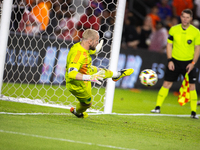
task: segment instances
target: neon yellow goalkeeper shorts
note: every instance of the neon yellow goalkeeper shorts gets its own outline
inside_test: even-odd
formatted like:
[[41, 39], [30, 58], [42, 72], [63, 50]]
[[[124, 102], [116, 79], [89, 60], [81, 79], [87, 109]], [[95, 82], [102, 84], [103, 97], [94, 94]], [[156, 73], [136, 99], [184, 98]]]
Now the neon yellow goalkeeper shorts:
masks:
[[91, 103], [92, 99], [91, 88], [91, 82], [89, 81], [85, 81], [73, 80], [73, 81], [66, 83], [66, 86], [69, 91], [81, 102], [88, 104]]

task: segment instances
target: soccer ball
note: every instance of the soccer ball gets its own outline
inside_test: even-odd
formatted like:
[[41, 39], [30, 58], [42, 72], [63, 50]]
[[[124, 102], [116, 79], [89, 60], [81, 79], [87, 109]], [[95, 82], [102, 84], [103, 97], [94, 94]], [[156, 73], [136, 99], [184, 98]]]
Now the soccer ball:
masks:
[[158, 79], [157, 75], [153, 70], [149, 69], [146, 69], [142, 71], [141, 72], [139, 76], [140, 81], [143, 85], [148, 86], [153, 86], [157, 83]]

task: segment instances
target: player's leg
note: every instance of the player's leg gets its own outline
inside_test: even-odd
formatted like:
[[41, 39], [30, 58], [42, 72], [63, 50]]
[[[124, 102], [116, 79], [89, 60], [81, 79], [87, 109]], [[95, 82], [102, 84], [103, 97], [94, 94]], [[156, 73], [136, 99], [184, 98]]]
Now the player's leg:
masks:
[[112, 80], [116, 82], [117, 81], [121, 79], [122, 77], [129, 76], [134, 72], [134, 69], [131, 68], [127, 69], [123, 69], [117, 72], [119, 73], [115, 75], [117, 76], [113, 76], [112, 79]]
[[115, 74], [119, 75], [118, 74], [118, 72], [113, 72], [107, 69], [101, 68], [99, 68], [95, 66], [91, 66], [89, 72], [90, 76], [91, 75], [96, 73], [100, 75], [104, 75], [104, 79], [108, 78], [112, 78], [114, 74], [116, 76]]
[[67, 86], [69, 91], [77, 98], [79, 102], [77, 103], [76, 108], [72, 107], [70, 110], [71, 112], [79, 118], [86, 118], [88, 115], [85, 111], [92, 106], [92, 101], [91, 86], [91, 82], [83, 81], [76, 81], [72, 84]]
[[157, 96], [156, 106], [155, 109], [151, 110], [152, 113], [160, 113], [160, 109], [164, 101], [168, 94], [169, 90], [171, 87], [173, 83], [174, 82], [164, 81], [163, 85], [160, 89]]
[[77, 98], [79, 101], [76, 106], [76, 108], [72, 107], [70, 109], [71, 114], [72, 113], [79, 118], [87, 118], [88, 117], [88, 113], [87, 115], [86, 110], [92, 106], [92, 102], [88, 103], [87, 102], [87, 101], [91, 101], [92, 98], [87, 99], [83, 99]]
[[124, 70], [114, 72], [110, 70], [102, 68], [98, 68], [94, 66], [91, 66], [91, 69], [90, 74], [92, 74], [96, 73], [100, 75], [104, 75], [104, 79], [108, 78], [112, 78], [114, 82], [115, 80], [115, 82], [117, 81], [123, 77], [131, 75], [134, 71], [132, 68], [128, 69], [122, 69]]
[[196, 115], [197, 103], [197, 94], [196, 90], [191, 90], [190, 93], [190, 99], [191, 113], [191, 118], [199, 119], [198, 118]]
[[[80, 100], [79, 99], [79, 103], [77, 103], [76, 108], [76, 112], [79, 114], [84, 112], [89, 108], [92, 106], [92, 102], [88, 103], [82, 102], [80, 101], [88, 101], [88, 99], [82, 100], [84, 99]], [[91, 101], [92, 98], [90, 96], [89, 100]]]
[[150, 111], [153, 113], [160, 113], [160, 109], [164, 101], [168, 94], [169, 90], [171, 87], [174, 81], [177, 81], [178, 77], [180, 73], [180, 72], [177, 65], [176, 66], [176, 62], [174, 62], [175, 68], [175, 70], [173, 71], [169, 70], [169, 69], [167, 66], [166, 68], [164, 80], [163, 85], [160, 89], [157, 96], [156, 107], [152, 110]]
[[197, 115], [196, 117], [197, 102], [197, 97], [198, 99], [197, 95], [195, 83], [196, 79], [196, 72], [194, 68], [189, 74], [189, 80], [190, 88], [189, 86], [190, 92], [190, 100], [191, 114], [191, 118], [198, 119]]

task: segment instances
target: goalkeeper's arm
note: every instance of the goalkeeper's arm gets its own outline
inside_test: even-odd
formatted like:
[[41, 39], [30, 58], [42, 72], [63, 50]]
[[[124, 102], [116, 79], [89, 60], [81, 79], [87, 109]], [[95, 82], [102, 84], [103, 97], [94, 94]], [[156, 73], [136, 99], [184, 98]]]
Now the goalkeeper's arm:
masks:
[[104, 75], [95, 74], [91, 75], [81, 74], [83, 73], [77, 72], [79, 71], [75, 68], [70, 68], [68, 72], [68, 77], [72, 79], [87, 81], [95, 82], [96, 83], [100, 85], [101, 85], [101, 82], [98, 80], [103, 80]]

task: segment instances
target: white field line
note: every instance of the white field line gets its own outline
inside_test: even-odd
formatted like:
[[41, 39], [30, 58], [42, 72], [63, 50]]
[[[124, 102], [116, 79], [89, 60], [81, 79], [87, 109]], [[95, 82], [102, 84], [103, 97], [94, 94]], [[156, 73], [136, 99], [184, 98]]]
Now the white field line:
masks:
[[52, 140], [67, 142], [81, 144], [95, 146], [107, 148], [109, 148], [123, 150], [135, 150], [137, 149], [132, 149], [120, 147], [118, 147], [110, 145], [105, 145], [92, 143], [79, 141], [72, 140], [68, 139], [58, 138], [51, 137], [38, 135], [32, 134], [23, 133], [19, 132], [10, 131], [0, 130], [1, 133], [5, 133], [19, 135], [33, 137], [45, 139]]
[[[166, 114], [129, 114], [113, 113], [109, 114], [101, 113], [87, 113], [90, 115], [114, 115], [129, 116], [167, 116], [172, 117], [170, 116], [175, 117], [190, 117], [190, 115], [182, 115]], [[0, 114], [15, 115], [72, 115], [69, 113], [20, 113], [4, 112], [0, 112]], [[196, 115], [199, 116], [200, 118], [200, 115]]]

